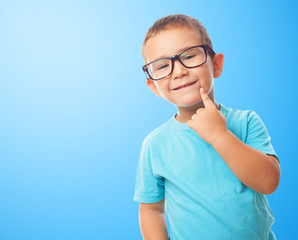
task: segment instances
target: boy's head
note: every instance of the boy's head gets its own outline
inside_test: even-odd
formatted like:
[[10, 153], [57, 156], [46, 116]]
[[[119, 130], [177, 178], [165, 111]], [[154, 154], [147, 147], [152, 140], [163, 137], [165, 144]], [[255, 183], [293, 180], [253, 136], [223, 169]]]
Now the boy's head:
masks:
[[212, 49], [213, 49], [212, 42], [205, 27], [203, 26], [201, 22], [194, 18], [193, 17], [181, 14], [174, 14], [162, 18], [156, 21], [148, 30], [145, 36], [142, 46], [142, 52], [144, 60], [145, 60], [144, 50], [146, 43], [150, 38], [154, 37], [159, 33], [166, 30], [182, 27], [188, 28], [190, 30], [197, 32], [197, 34], [201, 37], [202, 43], [202, 44], [206, 44]]
[[143, 42], [142, 53], [145, 64], [142, 69], [148, 74], [147, 83], [148, 87], [158, 96], [164, 98], [179, 108], [191, 107], [193, 108], [198, 107], [201, 102], [201, 98], [199, 89], [202, 87], [208, 92], [210, 98], [214, 101], [213, 92], [213, 78], [219, 77], [222, 71], [223, 59], [223, 54], [215, 54], [212, 48], [212, 43], [206, 30], [198, 20], [188, 16], [187, 15], [171, 15], [158, 20], [154, 24], [148, 31]]

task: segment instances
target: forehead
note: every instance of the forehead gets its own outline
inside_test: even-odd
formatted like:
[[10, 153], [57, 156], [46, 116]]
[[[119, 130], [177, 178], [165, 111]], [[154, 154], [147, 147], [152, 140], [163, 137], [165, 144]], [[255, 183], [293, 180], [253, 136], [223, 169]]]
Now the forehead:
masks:
[[177, 54], [187, 48], [197, 45], [203, 44], [201, 37], [198, 31], [190, 29], [185, 27], [175, 28], [164, 30], [160, 32], [155, 36], [148, 39], [144, 47], [144, 58], [145, 64], [159, 58], [172, 56]]

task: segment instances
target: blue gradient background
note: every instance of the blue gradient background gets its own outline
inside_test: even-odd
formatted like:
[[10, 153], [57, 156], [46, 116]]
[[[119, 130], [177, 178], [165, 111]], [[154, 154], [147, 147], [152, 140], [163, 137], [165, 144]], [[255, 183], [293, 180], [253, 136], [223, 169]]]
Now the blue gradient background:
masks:
[[145, 33], [155, 20], [168, 14], [181, 13], [191, 15], [201, 20], [208, 30], [216, 52], [222, 52], [225, 56], [223, 76], [215, 80], [215, 92], [217, 100], [228, 107], [255, 110], [265, 123], [281, 162], [282, 176], [279, 188], [274, 194], [268, 197], [277, 222], [273, 228], [278, 239], [292, 239], [296, 236], [298, 212], [297, 203], [297, 159], [296, 155], [297, 115], [297, 41], [297, 3], [293, 1], [115, 1], [102, 2], [93, 0], [83, 1], [13, 1], [0, 1], [0, 111], [0, 240], [27, 240], [126, 239], [141, 239], [138, 223], [138, 204], [133, 201], [136, 166], [142, 140], [152, 130], [170, 118], [175, 112], [175, 108], [165, 101], [156, 97], [146, 86], [142, 70], [141, 45]]

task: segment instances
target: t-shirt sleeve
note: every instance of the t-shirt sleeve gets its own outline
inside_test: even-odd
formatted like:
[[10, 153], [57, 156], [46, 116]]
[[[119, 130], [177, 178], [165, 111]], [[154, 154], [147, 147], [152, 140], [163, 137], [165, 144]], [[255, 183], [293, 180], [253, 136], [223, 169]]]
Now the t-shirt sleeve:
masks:
[[276, 154], [271, 143], [271, 139], [264, 124], [260, 118], [256, 113], [252, 111], [248, 116], [248, 121], [246, 141], [244, 142], [250, 146], [258, 150], [263, 152], [263, 153], [276, 156]]
[[134, 200], [138, 202], [147, 203], [153, 203], [161, 201], [164, 197], [164, 181], [163, 177], [157, 176], [154, 175], [151, 156], [152, 156], [150, 146], [145, 142], [143, 142], [139, 159], [137, 170], [136, 178], [135, 191]]

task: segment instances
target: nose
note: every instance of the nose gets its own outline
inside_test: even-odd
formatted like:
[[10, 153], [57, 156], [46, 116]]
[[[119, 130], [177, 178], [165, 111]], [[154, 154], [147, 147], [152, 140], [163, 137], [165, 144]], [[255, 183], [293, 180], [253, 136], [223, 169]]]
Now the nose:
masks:
[[173, 62], [173, 67], [172, 78], [175, 79], [180, 78], [188, 74], [188, 72], [187, 68], [183, 66], [179, 60], [175, 59]]

